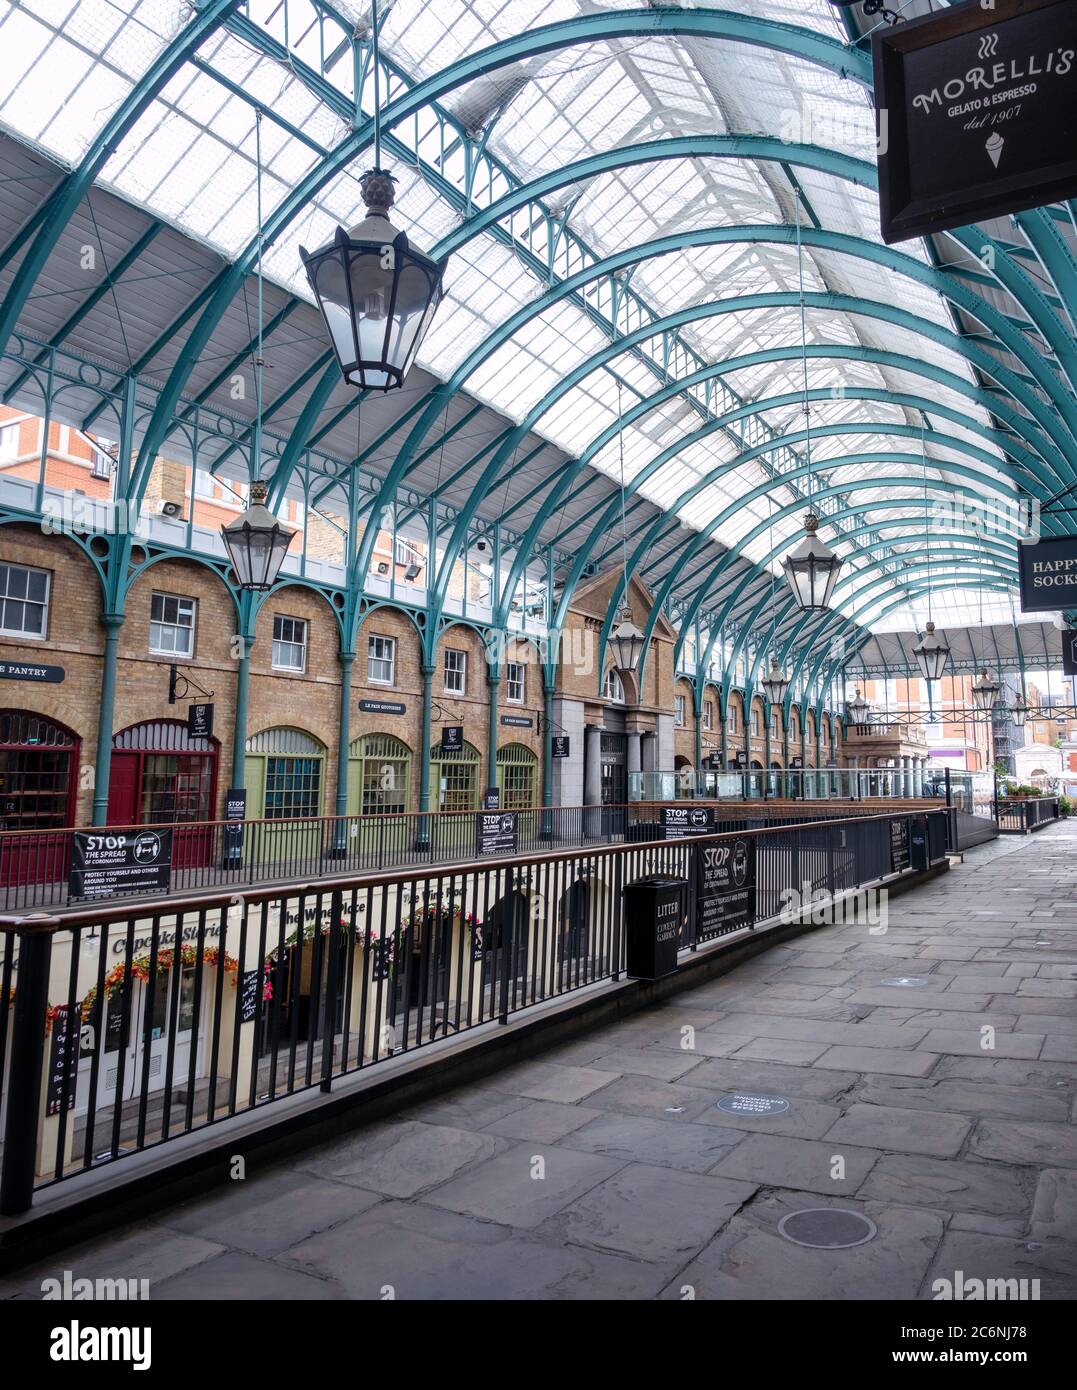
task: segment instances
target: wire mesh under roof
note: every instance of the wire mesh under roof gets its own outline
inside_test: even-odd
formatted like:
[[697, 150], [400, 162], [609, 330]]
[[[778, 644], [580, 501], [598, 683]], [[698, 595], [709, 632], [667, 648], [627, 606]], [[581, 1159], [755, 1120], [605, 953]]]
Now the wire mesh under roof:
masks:
[[[1013, 494], [1013, 470], [949, 304], [932, 286], [839, 248], [806, 245], [802, 269], [787, 230], [799, 216], [807, 240], [816, 226], [879, 244], [875, 192], [827, 172], [772, 160], [694, 155], [637, 160], [566, 182], [544, 194], [542, 227], [534, 216], [506, 217], [453, 251], [444, 299], [418, 364], [441, 381], [461, 372], [466, 393], [515, 423], [531, 418], [536, 434], [615, 480], [635, 481], [643, 498], [764, 565], [796, 538], [810, 485], [802, 388], [819, 394], [810, 418], [815, 482], [827, 540], [848, 560], [847, 575], [884, 556], [884, 582], [864, 609], [852, 584], [839, 591], [839, 610], [881, 625], [920, 617], [921, 598], [908, 585], [908, 564], [923, 552], [921, 484], [935, 493], [955, 485]], [[808, 144], [874, 164], [874, 123], [869, 96], [858, 82], [794, 55], [741, 43], [658, 33], [589, 41], [538, 53], [458, 84], [433, 107], [390, 127], [389, 161], [398, 180], [395, 218], [424, 249], [434, 249], [459, 228], [468, 211], [595, 154], [687, 136], [755, 135]], [[373, 83], [359, 80], [351, 39], [369, 32], [370, 6], [360, 0], [248, 0], [170, 77], [105, 163], [98, 182], [231, 259], [249, 257], [258, 235], [258, 157], [264, 221], [373, 108]], [[73, 166], [197, 8], [186, 0], [0, 0], [0, 37], [8, 74], [0, 83], [0, 124], [65, 164]], [[647, 11], [645, 0], [398, 0], [380, 5], [388, 101], [495, 42], [601, 10]], [[333, 176], [266, 244], [265, 273], [283, 295], [309, 299], [297, 247], [318, 245], [362, 216], [357, 176], [370, 164], [365, 152]], [[839, 11], [826, 0], [732, 0], [724, 9], [798, 26], [846, 43]], [[727, 362], [718, 390], [689, 385], [636, 418], [601, 449], [592, 446], [627, 411], [684, 377]], [[563, 277], [618, 254], [627, 256], [624, 298], [614, 311], [605, 280], [559, 294]], [[461, 141], [446, 138], [442, 115], [484, 142], [485, 176], [469, 187]], [[974, 620], [976, 591], [948, 590], [947, 622]], [[634, 247], [691, 233], [698, 242], [633, 260]], [[890, 396], [927, 397], [939, 409], [920, 448], [921, 411]], [[873, 303], [920, 319], [929, 335], [869, 312]], [[508, 318], [539, 308], [492, 352], [486, 344]], [[926, 242], [899, 248], [918, 267], [935, 261]], [[810, 360], [799, 359], [801, 273]], [[566, 233], [552, 261], [545, 241], [556, 217]], [[673, 314], [686, 320], [664, 337], [644, 330]], [[999, 286], [989, 301], [1013, 317], [1019, 311]], [[748, 227], [754, 235], [707, 241], [707, 232]], [[738, 406], [771, 401], [748, 425]], [[634, 345], [610, 357], [609, 345], [634, 330]], [[567, 390], [565, 375], [604, 356]], [[831, 303], [834, 298], [867, 301], [859, 311]], [[267, 113], [256, 138], [255, 104]]]

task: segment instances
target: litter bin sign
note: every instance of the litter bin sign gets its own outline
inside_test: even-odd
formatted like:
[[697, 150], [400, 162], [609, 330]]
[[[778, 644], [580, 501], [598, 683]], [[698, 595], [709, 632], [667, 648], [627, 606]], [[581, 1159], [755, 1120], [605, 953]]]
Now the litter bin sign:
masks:
[[929, 859], [927, 821], [927, 817], [914, 817], [911, 823], [911, 831], [909, 839], [909, 866], [912, 870], [922, 872], [927, 870], [929, 866]]
[[676, 972], [678, 967], [677, 954], [687, 910], [687, 880], [679, 877], [652, 876], [638, 879], [624, 886], [624, 901], [626, 937], [626, 974], [632, 978], [654, 980]]

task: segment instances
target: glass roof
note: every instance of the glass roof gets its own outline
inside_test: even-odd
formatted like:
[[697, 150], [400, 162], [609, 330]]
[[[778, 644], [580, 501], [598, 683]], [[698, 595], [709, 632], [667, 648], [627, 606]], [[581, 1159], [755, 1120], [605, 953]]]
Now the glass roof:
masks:
[[[552, 302], [491, 353], [483, 345], [509, 316], [543, 299], [566, 273], [661, 237], [714, 228], [789, 228], [801, 203], [803, 222], [880, 243], [875, 193], [829, 174], [770, 161], [696, 156], [635, 162], [556, 189], [542, 205], [566, 230], [551, 272], [544, 229], [520, 215], [470, 239], [451, 256], [446, 297], [420, 355], [420, 365], [442, 380], [467, 367], [466, 391], [516, 423], [556, 394], [536, 422], [537, 433], [576, 457], [638, 401], [708, 365], [731, 362], [716, 388], [689, 388], [643, 415], [593, 456], [593, 465], [613, 479], [638, 477], [642, 495], [758, 562], [799, 535], [808, 478], [782, 479], [807, 463], [796, 247], [759, 239], [680, 248], [636, 262], [615, 320], [606, 281]], [[259, 228], [255, 103], [261, 103], [262, 209], [266, 218], [350, 131], [355, 107], [372, 114], [372, 82], [357, 92], [350, 34], [367, 32], [370, 6], [357, 0], [246, 0], [235, 22], [214, 32], [163, 88], [104, 165], [100, 183], [233, 259], [250, 249]], [[797, 57], [732, 42], [649, 34], [545, 52], [457, 86], [439, 110], [484, 142], [489, 161], [470, 193], [479, 207], [529, 180], [591, 155], [677, 136], [743, 133], [799, 140], [874, 163], [874, 119], [864, 88]], [[906, 627], [921, 611], [906, 589], [906, 560], [923, 551], [919, 411], [895, 400], [862, 398], [856, 392], [919, 394], [966, 423], [936, 415], [929, 426], [951, 437], [925, 449], [929, 484], [977, 486], [977, 475], [1006, 491], [1008, 467], [986, 410], [966, 392], [866, 358], [826, 356], [826, 348], [884, 351], [941, 370], [973, 390], [981, 383], [962, 350], [886, 321], [809, 300], [804, 316], [809, 387], [832, 395], [811, 405], [813, 488], [834, 493], [823, 512], [825, 538], [855, 567], [882, 553], [895, 562], [872, 610], [859, 611], [855, 588], [845, 588], [837, 606], [862, 620]], [[126, 96], [195, 12], [187, 0], [0, 0], [0, 34], [9, 78], [0, 84], [0, 124], [70, 166], [77, 163]], [[380, 5], [390, 98], [498, 40], [604, 9], [647, 10], [645, 0], [398, 0]], [[398, 180], [394, 219], [426, 250], [460, 226], [467, 192], [463, 152], [430, 109], [392, 128], [391, 166]], [[805, 248], [802, 279], [808, 296], [853, 296], [894, 306], [952, 334], [954, 311], [934, 290], [872, 262], [832, 250]], [[367, 152], [325, 185], [265, 249], [266, 276], [296, 297], [309, 298], [297, 247], [317, 245], [361, 217], [358, 177], [371, 161]], [[806, 27], [845, 43], [839, 11], [826, 0], [731, 0], [725, 8]], [[660, 336], [646, 337], [556, 396], [563, 379], [623, 333], [683, 312], [673, 354]], [[976, 593], [938, 595], [950, 624], [974, 619]], [[723, 302], [760, 293], [786, 296], [782, 304], [730, 309]], [[743, 402], [772, 401], [750, 422], [723, 418]], [[926, 265], [929, 248], [914, 241], [898, 249]]]

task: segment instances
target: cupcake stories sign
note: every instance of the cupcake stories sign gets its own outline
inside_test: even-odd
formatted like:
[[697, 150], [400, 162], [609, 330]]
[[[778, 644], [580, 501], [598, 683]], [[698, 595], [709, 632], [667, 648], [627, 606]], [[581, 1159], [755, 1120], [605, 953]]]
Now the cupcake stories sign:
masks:
[[1077, 194], [1077, 0], [996, 0], [991, 6], [969, 5], [875, 32], [872, 40], [875, 100], [879, 132], [879, 194], [882, 237], [887, 244], [1060, 200]]

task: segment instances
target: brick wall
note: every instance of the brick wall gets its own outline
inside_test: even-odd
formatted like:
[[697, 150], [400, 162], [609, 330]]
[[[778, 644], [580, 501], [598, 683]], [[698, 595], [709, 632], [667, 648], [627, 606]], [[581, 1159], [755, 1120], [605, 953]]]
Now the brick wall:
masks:
[[[210, 568], [194, 560], [166, 559], [149, 566], [133, 584], [120, 634], [114, 731], [150, 720], [185, 719], [189, 702], [212, 699], [218, 745], [216, 816], [233, 779], [232, 738], [239, 655], [235, 606], [224, 584]], [[26, 525], [8, 525], [0, 533], [0, 559], [46, 569], [52, 578], [47, 639], [0, 638], [0, 660], [62, 665], [66, 674], [61, 684], [6, 680], [0, 688], [0, 704], [43, 714], [70, 729], [81, 740], [79, 788], [74, 820], [85, 825], [91, 819], [104, 638], [100, 581], [92, 564], [76, 542]], [[327, 747], [324, 806], [332, 811], [336, 789], [341, 677], [339, 623], [326, 598], [303, 584], [291, 584], [272, 595], [260, 609], [251, 656], [248, 735], [281, 725], [305, 731]], [[411, 751], [410, 807], [418, 807], [421, 748], [422, 671], [420, 634], [404, 610], [380, 605], [366, 614], [356, 641], [349, 739], [377, 733], [398, 737]], [[465, 739], [479, 751], [485, 785], [488, 735], [487, 659], [480, 635], [465, 625], [452, 624], [439, 636], [433, 690], [435, 704], [431, 743], [437, 745], [444, 724], [462, 724]], [[606, 702], [597, 696], [595, 666], [586, 669], [587, 640], [594, 643], [614, 577], [587, 592], [580, 610], [570, 611], [560, 667], [560, 693], [583, 700], [589, 722], [600, 722]], [[686, 725], [674, 731], [674, 754], [695, 764], [694, 715], [690, 683], [673, 679], [673, 640], [665, 630], [655, 638], [642, 702], [625, 710], [629, 729], [654, 729], [659, 713], [672, 713], [674, 689], [686, 697]], [[503, 677], [499, 701], [498, 747], [521, 743], [537, 756], [535, 786], [541, 788], [543, 681], [535, 646], [513, 638], [503, 653], [506, 660], [520, 660], [525, 668], [524, 704], [509, 704]], [[194, 654], [173, 656], [150, 651], [150, 609], [154, 591], [197, 601]], [[272, 664], [273, 619], [277, 613], [307, 622], [307, 660], [304, 672], [275, 671]], [[375, 634], [395, 639], [395, 675], [391, 686], [369, 680], [368, 641]], [[448, 646], [467, 652], [467, 686], [463, 694], [445, 691], [444, 652]], [[721, 750], [718, 687], [708, 682], [703, 696], [714, 704], [714, 728], [702, 735], [704, 755]], [[174, 659], [192, 687], [187, 696], [168, 704], [169, 664]], [[400, 702], [402, 715], [361, 711], [363, 698]], [[635, 621], [642, 627], [645, 614], [642, 596], [634, 591]], [[762, 761], [763, 739], [753, 740], [753, 755]], [[505, 724], [503, 717], [530, 719], [530, 725]], [[734, 751], [744, 746], [740, 736], [730, 743]]]

